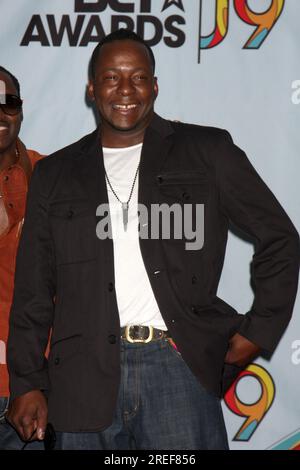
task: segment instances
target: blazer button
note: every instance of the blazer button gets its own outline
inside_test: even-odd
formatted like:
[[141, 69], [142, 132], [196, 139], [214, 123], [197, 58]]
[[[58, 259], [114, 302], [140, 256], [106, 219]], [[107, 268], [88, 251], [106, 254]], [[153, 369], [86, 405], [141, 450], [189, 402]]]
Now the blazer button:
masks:
[[197, 307], [193, 305], [191, 308], [192, 312], [196, 314], [198, 313], [197, 308]]
[[68, 219], [69, 218], [72, 218], [74, 214], [74, 211], [71, 209], [70, 209], [67, 214]]
[[194, 274], [192, 277], [192, 284], [196, 284], [197, 280], [197, 278]]
[[54, 361], [55, 366], [56, 365], [59, 365], [60, 361], [60, 358], [58, 357], [56, 357]]
[[112, 335], [114, 334], [108, 336], [108, 340], [110, 344], [115, 344], [117, 340], [116, 339], [116, 335]]
[[109, 292], [112, 292], [114, 289], [113, 283], [111, 282], [110, 281], [108, 288]]
[[157, 176], [157, 180], [160, 185], [163, 181], [163, 180], [162, 176]]

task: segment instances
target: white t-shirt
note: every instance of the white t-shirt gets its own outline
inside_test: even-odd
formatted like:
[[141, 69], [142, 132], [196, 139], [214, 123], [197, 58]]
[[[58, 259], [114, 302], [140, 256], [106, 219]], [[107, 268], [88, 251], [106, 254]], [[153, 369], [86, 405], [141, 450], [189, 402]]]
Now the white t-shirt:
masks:
[[[166, 326], [160, 312], [149, 281], [140, 250], [138, 231], [138, 176], [137, 176], [132, 195], [129, 203], [127, 231], [124, 230], [122, 208], [121, 204], [116, 198], [106, 180], [110, 210], [114, 250], [115, 287], [121, 326], [132, 325], [150, 325], [158, 329], [167, 330]], [[140, 159], [142, 143], [126, 148], [109, 148], [103, 147], [104, 164], [106, 172], [112, 187], [120, 200], [124, 203], [128, 201], [134, 178]]]

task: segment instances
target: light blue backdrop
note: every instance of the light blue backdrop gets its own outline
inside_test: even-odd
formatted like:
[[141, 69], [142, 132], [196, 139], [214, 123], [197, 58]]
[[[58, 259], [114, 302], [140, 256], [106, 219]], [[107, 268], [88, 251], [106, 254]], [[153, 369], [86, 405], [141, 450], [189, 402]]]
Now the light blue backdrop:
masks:
[[[157, 61], [157, 73], [160, 91], [155, 110], [167, 118], [224, 128], [230, 131], [235, 142], [244, 149], [253, 164], [280, 201], [298, 229], [300, 228], [299, 194], [300, 152], [300, 135], [299, 128], [300, 106], [299, 30], [300, 2], [296, 0], [286, 0], [280, 17], [259, 49], [242, 49], [255, 28], [240, 19], [234, 8], [233, 0], [229, 0], [229, 27], [224, 40], [216, 47], [201, 51], [199, 65], [198, 61], [199, 17], [202, 12], [201, 30], [203, 36], [214, 32], [216, 0], [158, 0], [118, 1], [110, 4], [132, 4], [134, 13], [119, 13], [109, 8], [100, 13], [74, 12], [74, 0], [0, 0], [0, 64], [10, 70], [19, 78], [24, 102], [24, 120], [20, 136], [27, 146], [46, 154], [68, 144], [94, 129], [95, 123], [92, 111], [85, 105], [85, 89], [87, 81], [87, 65], [95, 43], [85, 46], [70, 46], [66, 33], [60, 46], [53, 46], [46, 15], [53, 15], [58, 29], [64, 15], [69, 15], [73, 30], [80, 14], [84, 15], [82, 30], [79, 36], [79, 43], [93, 14], [99, 16], [106, 34], [110, 32], [112, 15], [126, 15], [136, 24], [138, 16], [152, 15], [158, 19], [163, 28], [163, 35], [175, 41], [179, 38], [174, 28], [185, 32], [184, 44], [180, 47], [168, 47], [163, 39], [153, 48]], [[283, 441], [282, 448], [289, 447], [300, 441], [300, 322], [299, 313], [300, 305], [298, 297], [293, 318], [271, 361], [258, 360], [257, 364], [263, 366], [276, 384], [274, 401], [248, 441], [233, 439], [246, 419], [236, 415], [223, 404], [231, 449], [260, 449], [273, 448], [277, 442]], [[240, 312], [246, 312], [252, 304], [253, 294], [249, 284], [249, 265], [253, 251], [253, 247], [231, 234], [229, 238], [226, 258], [218, 295], [233, 305]], [[249, 376], [241, 379], [236, 389], [236, 398], [249, 405], [262, 401], [262, 387], [257, 379]], [[20, 44], [34, 14], [41, 16], [33, 18], [37, 25], [31, 33], [37, 38], [44, 32], [51, 45], [43, 47], [39, 41], [30, 42], [26, 47]], [[248, 6], [255, 12], [262, 14], [272, 6], [272, 0], [248, 0]], [[154, 26], [149, 24], [145, 30], [148, 39], [154, 36]], [[108, 2], [96, 0], [84, 3], [103, 5]], [[141, 13], [141, 6], [150, 7], [151, 12]], [[268, 393], [271, 398], [271, 387], [267, 384]]]

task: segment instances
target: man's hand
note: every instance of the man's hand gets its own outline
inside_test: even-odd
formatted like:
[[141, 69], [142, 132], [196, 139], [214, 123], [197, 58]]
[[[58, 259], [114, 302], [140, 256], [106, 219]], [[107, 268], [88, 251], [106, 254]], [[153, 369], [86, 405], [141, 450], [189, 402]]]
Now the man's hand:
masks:
[[6, 418], [19, 434], [22, 439], [26, 441], [38, 439], [43, 441], [47, 422], [48, 411], [47, 402], [43, 393], [38, 390], [33, 390], [14, 399], [10, 405], [7, 413]]
[[243, 367], [250, 363], [250, 362], [260, 354], [261, 348], [257, 345], [238, 333], [237, 333], [229, 340], [229, 347], [225, 359], [225, 363], [234, 364], [240, 367]]

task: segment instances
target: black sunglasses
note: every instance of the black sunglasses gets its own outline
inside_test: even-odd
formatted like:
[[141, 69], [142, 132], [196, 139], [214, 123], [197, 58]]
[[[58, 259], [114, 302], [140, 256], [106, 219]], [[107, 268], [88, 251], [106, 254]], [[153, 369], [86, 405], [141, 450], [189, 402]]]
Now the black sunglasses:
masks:
[[1, 95], [0, 96], [0, 107], [3, 112], [8, 115], [15, 115], [21, 112], [22, 106], [23, 101], [16, 95], [10, 94], [3, 94]]
[[[56, 439], [56, 434], [53, 425], [49, 422], [46, 427], [45, 434], [43, 442], [44, 446], [44, 448], [46, 451], [55, 449]], [[26, 446], [32, 441], [29, 440], [33, 438], [33, 437], [36, 432], [36, 430], [34, 430], [30, 437], [28, 441], [26, 441], [21, 450], [25, 450]]]

